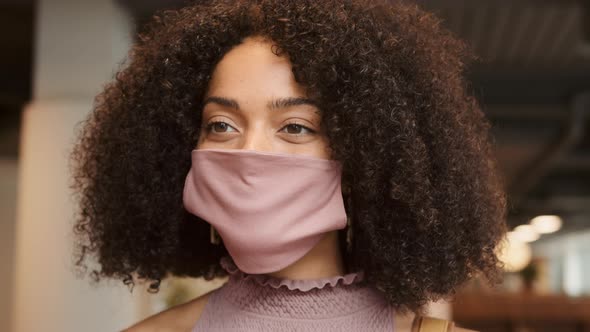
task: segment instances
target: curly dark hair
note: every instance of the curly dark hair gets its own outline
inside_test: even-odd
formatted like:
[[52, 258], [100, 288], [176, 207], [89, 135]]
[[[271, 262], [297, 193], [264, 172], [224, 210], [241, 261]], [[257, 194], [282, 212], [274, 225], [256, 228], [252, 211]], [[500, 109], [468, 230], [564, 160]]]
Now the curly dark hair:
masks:
[[150, 282], [151, 291], [158, 291], [161, 280], [170, 275], [212, 278], [224, 274], [218, 260], [228, 253], [223, 246], [210, 244], [209, 224], [183, 209], [182, 192], [185, 178], [191, 166], [190, 153], [199, 138], [201, 103], [214, 68], [224, 54], [248, 36], [259, 35], [272, 41], [275, 54], [288, 54], [296, 80], [318, 104], [333, 156], [343, 164], [343, 180], [351, 189], [346, 200], [354, 231], [353, 250], [343, 253], [347, 269], [364, 269], [367, 282], [379, 290], [394, 308], [419, 312], [428, 301], [453, 296], [460, 285], [480, 273], [492, 284], [500, 281], [502, 265], [495, 250], [506, 231], [505, 214], [506, 202], [502, 178], [498, 174], [488, 122], [464, 77], [465, 66], [475, 58], [467, 45], [440, 26], [440, 19], [410, 3], [361, 0], [277, 0], [231, 1], [200, 1], [177, 10], [162, 10], [150, 20], [112, 80], [96, 98], [91, 115], [82, 124], [71, 158], [73, 175], [72, 185], [80, 204], [74, 229], [77, 241], [76, 266], [85, 268], [88, 256], [98, 258], [99, 268], [90, 272], [96, 282], [105, 277], [120, 279], [132, 286], [139, 278]]

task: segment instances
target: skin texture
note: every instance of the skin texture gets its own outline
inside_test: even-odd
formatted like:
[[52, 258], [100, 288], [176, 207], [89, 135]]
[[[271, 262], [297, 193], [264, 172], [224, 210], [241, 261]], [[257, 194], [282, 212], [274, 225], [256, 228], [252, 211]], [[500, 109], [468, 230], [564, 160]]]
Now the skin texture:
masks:
[[[179, 10], [162, 12], [144, 29], [129, 54], [129, 59], [96, 99], [93, 111], [80, 128], [79, 138], [72, 155], [73, 188], [78, 195], [80, 206], [74, 230], [77, 236], [76, 264], [84, 271], [87, 259], [96, 258], [100, 267], [87, 271], [94, 279], [117, 278], [131, 286], [137, 282], [150, 282], [150, 291], [157, 291], [161, 280], [170, 275], [212, 278], [225, 275], [218, 262], [227, 252], [224, 247], [209, 242], [209, 224], [188, 213], [182, 206], [182, 190], [190, 165], [190, 150], [211, 142], [202, 137], [205, 110], [219, 105], [204, 103], [213, 74], [222, 59], [250, 36], [260, 36], [272, 43], [271, 52], [288, 57], [295, 83], [290, 92], [316, 101], [321, 131], [329, 149], [329, 157], [342, 162], [345, 203], [354, 234], [351, 252], [345, 250], [344, 232], [337, 235], [344, 271], [364, 270], [367, 283], [377, 289], [396, 311], [419, 311], [429, 301], [451, 296], [465, 281], [480, 274], [493, 284], [501, 279], [501, 266], [495, 250], [505, 233], [505, 196], [493, 154], [489, 125], [464, 79], [464, 68], [471, 58], [468, 48], [440, 26], [437, 18], [411, 5], [381, 1], [280, 1], [276, 0], [242, 1], [205, 1]], [[303, 146], [323, 146], [318, 139], [300, 145], [285, 141], [276, 129], [284, 122], [271, 120], [265, 115], [247, 122], [245, 135], [224, 144], [311, 154]], [[254, 90], [245, 98], [224, 88], [224, 95], [231, 92], [245, 112], [262, 112], [268, 93], [256, 98]]]

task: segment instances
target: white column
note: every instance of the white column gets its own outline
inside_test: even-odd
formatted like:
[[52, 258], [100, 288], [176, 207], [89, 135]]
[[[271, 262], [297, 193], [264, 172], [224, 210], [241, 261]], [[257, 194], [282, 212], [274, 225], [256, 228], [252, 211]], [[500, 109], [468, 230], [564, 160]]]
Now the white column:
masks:
[[68, 158], [74, 138], [74, 126], [87, 116], [92, 107], [93, 98], [105, 82], [111, 78], [118, 65], [124, 58], [131, 39], [128, 16], [110, 0], [39, 0], [37, 4], [33, 99], [23, 111], [18, 179], [15, 272], [14, 276], [12, 332], [118, 331], [136, 321], [136, 300], [143, 287], [136, 287], [132, 294], [119, 282], [102, 283], [98, 286], [92, 286], [89, 279], [80, 279], [74, 274], [72, 254], [73, 242], [72, 229], [75, 205], [69, 189]]

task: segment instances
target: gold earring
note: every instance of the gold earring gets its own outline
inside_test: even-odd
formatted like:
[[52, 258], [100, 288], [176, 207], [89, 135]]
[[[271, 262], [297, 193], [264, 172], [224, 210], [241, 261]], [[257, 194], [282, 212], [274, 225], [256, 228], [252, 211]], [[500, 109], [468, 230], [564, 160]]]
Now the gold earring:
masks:
[[348, 183], [341, 183], [342, 194], [345, 196], [348, 196], [350, 193], [350, 185], [349, 187]]
[[346, 242], [347, 246], [346, 248], [348, 253], [351, 253], [353, 248], [353, 234], [352, 219], [351, 214], [352, 216], [351, 195], [351, 189], [349, 183], [342, 183], [342, 190], [344, 198], [347, 204], [347, 221]]
[[347, 220], [347, 227], [346, 238], [347, 250], [350, 254], [352, 252], [353, 242], [353, 238], [352, 221], [350, 217], [348, 217]]
[[211, 224], [210, 229], [210, 240], [211, 244], [218, 245], [219, 245], [221, 241], [219, 235], [213, 226]]

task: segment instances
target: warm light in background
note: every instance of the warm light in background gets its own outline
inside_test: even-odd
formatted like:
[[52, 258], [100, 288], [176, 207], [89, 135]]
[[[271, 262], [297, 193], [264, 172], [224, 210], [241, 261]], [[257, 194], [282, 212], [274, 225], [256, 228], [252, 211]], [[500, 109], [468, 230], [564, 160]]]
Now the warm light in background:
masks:
[[530, 221], [530, 225], [534, 228], [537, 233], [544, 234], [552, 233], [557, 231], [561, 228], [562, 224], [562, 220], [559, 216], [555, 215], [541, 215], [534, 218]]
[[508, 272], [518, 272], [528, 265], [532, 258], [532, 251], [529, 244], [519, 239], [514, 232], [508, 232], [504, 241], [502, 241], [498, 249], [498, 255], [501, 261], [505, 264], [504, 269]]
[[529, 225], [519, 225], [511, 232], [515, 238], [523, 242], [533, 242], [537, 240], [540, 236], [539, 234], [533, 226]]
[[505, 270], [508, 272], [518, 272], [525, 268], [530, 262], [532, 258], [532, 250], [529, 243], [538, 240], [542, 234], [552, 233], [558, 231], [562, 225], [562, 220], [559, 216], [553, 215], [541, 215], [532, 219], [529, 224], [518, 225], [513, 231], [507, 233], [505, 240], [499, 245], [498, 250], [500, 260], [505, 264]]

